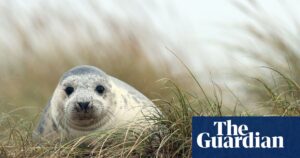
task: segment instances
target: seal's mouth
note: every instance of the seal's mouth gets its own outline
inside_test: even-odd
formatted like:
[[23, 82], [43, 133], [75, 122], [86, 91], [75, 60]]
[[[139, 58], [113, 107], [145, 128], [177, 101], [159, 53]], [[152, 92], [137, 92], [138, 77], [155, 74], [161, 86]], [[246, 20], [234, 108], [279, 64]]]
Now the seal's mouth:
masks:
[[66, 121], [69, 126], [75, 129], [80, 129], [84, 128], [87, 129], [94, 126], [99, 122], [99, 118], [91, 114], [72, 114], [70, 118], [66, 118]]
[[95, 124], [95, 119], [93, 118], [85, 119], [87, 118], [80, 118], [82, 119], [74, 120], [70, 120], [69, 122], [77, 126], [80, 126], [87, 127], [92, 125]]
[[105, 115], [102, 113], [72, 113], [69, 115], [65, 115], [70, 117], [64, 117], [64, 123], [69, 127], [75, 130], [84, 131], [92, 131], [97, 129], [107, 123], [110, 119], [109, 115]]
[[72, 120], [68, 120], [67, 123], [70, 128], [81, 131], [92, 131], [98, 128], [97, 124], [98, 125], [99, 124], [98, 121], [92, 120], [78, 120], [74, 121]]

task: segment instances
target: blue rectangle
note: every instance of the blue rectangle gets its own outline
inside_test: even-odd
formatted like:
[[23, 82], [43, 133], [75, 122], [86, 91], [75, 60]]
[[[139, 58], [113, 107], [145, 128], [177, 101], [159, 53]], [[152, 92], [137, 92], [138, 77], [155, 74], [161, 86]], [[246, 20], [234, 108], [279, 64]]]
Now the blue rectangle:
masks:
[[193, 117], [192, 124], [192, 157], [195, 158], [270, 158], [300, 158], [300, 117]]

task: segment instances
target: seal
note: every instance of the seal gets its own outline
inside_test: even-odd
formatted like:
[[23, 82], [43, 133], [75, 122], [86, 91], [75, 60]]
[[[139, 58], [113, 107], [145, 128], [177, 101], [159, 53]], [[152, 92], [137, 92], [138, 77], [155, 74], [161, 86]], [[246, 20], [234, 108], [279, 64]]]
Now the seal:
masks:
[[124, 82], [107, 74], [94, 66], [82, 65], [73, 68], [63, 74], [48, 104], [45, 108], [41, 116], [41, 118], [34, 133], [34, 137], [50, 139], [61, 138], [73, 138], [85, 135], [95, 131], [114, 128], [122, 125], [143, 120], [146, 122], [148, 117], [152, 115], [156, 115], [159, 111], [155, 105], [150, 100], [137, 90]]

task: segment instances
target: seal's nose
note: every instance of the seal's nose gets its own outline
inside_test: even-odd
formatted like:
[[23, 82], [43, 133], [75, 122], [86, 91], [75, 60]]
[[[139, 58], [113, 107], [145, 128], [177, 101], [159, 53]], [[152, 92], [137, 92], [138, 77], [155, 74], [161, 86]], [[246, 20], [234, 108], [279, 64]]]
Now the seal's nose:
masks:
[[86, 111], [89, 107], [90, 102], [78, 102], [78, 104], [81, 110], [85, 110]]

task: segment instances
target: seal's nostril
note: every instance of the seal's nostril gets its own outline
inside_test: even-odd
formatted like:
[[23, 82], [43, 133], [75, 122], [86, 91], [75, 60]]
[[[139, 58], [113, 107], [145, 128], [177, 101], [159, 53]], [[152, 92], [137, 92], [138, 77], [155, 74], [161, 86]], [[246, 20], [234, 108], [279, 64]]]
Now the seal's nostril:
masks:
[[78, 102], [78, 104], [82, 111], [83, 110], [87, 110], [89, 106], [90, 102]]

